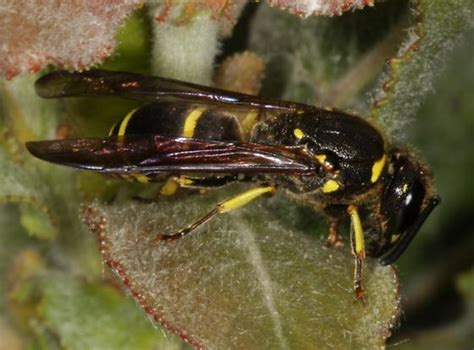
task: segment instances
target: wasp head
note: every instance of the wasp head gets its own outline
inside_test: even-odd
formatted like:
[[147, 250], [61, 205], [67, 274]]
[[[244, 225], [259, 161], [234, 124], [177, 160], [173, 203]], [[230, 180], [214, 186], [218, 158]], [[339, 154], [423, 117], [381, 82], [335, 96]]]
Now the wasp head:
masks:
[[414, 154], [409, 151], [396, 149], [390, 152], [390, 159], [386, 177], [384, 179], [384, 186], [380, 204], [379, 218], [381, 222], [382, 242], [380, 249], [377, 255], [382, 257], [380, 262], [384, 265], [391, 264], [401, 256], [433, 209], [439, 204], [441, 198], [432, 195], [432, 176], [427, 167], [418, 160]]

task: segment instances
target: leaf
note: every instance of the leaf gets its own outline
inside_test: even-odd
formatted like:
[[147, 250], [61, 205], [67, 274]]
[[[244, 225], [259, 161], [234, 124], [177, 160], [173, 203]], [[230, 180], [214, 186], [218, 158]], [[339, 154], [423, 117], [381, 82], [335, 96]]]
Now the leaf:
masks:
[[[355, 303], [352, 287], [353, 259], [346, 246], [344, 250], [326, 248], [324, 242], [297, 229], [298, 211], [284, 199], [271, 199], [270, 206], [251, 204], [242, 210], [214, 218], [197, 232], [174, 243], [157, 242], [156, 233], [170, 233], [203, 214], [225, 195], [229, 197], [229, 191], [221, 191], [203, 199], [194, 195], [184, 196], [178, 200], [162, 199], [152, 205], [128, 201], [110, 206], [94, 204], [84, 210], [84, 216], [90, 228], [97, 233], [104, 260], [118, 275], [145, 311], [166, 328], [197, 348], [226, 349], [292, 348], [296, 349], [373, 348], [382, 347], [398, 314], [398, 287], [393, 268], [379, 266], [375, 260], [367, 259], [365, 278], [368, 304]], [[278, 216], [283, 211], [287, 216]]]
[[329, 16], [340, 15], [345, 11], [349, 11], [357, 9], [361, 9], [365, 6], [374, 6], [374, 0], [298, 0], [300, 1], [292, 0], [268, 0], [268, 2], [271, 6], [275, 6], [281, 9], [286, 9], [291, 13], [306, 17], [313, 15], [325, 15]]
[[231, 2], [220, 0], [197, 0], [195, 1], [179, 1], [150, 4], [150, 13], [154, 20], [153, 33], [152, 62], [152, 70], [154, 74], [162, 76], [206, 85], [210, 85], [214, 64], [214, 60], [219, 51], [219, 39], [230, 33], [246, 2]]
[[372, 8], [366, 8], [362, 11], [349, 12], [340, 17], [331, 18], [315, 17], [302, 20], [295, 16], [261, 5], [252, 21], [249, 42], [250, 48], [258, 54], [267, 59], [266, 78], [263, 95], [318, 105], [329, 105], [333, 107], [356, 108], [365, 112], [367, 108], [366, 93], [381, 72], [383, 67], [385, 58], [396, 53], [400, 32], [406, 28], [409, 17], [407, 13], [407, 1], [393, 1], [389, 2], [379, 2]]
[[137, 0], [128, 0], [103, 3], [85, 2], [63, 3], [59, 5], [55, 1], [41, 0], [43, 1], [9, 2], [2, 1], [0, 5], [0, 16], [2, 20], [0, 27], [0, 36], [2, 40], [2, 48], [0, 52], [0, 75], [5, 76], [9, 79], [20, 73], [35, 72], [49, 64], [56, 64], [69, 69], [81, 70], [101, 61], [109, 55], [116, 44], [114, 38], [115, 32], [125, 17], [143, 1]]
[[33, 87], [35, 76], [17, 78], [12, 82], [0, 81], [0, 88], [2, 104], [0, 112], [4, 122], [0, 126], [0, 174], [2, 181], [0, 188], [0, 202], [12, 202], [19, 203], [22, 215], [20, 221], [30, 234], [38, 238], [47, 239], [57, 238], [60, 221], [56, 213], [63, 210], [67, 207], [62, 204], [56, 208], [57, 198], [47, 183], [58, 184], [53, 178], [60, 174], [65, 175], [64, 169], [48, 173], [42, 170], [41, 164], [28, 155], [22, 143], [37, 138], [45, 138], [51, 135], [57, 124], [58, 109], [56, 103], [45, 103], [36, 96]]
[[48, 247], [56, 259], [74, 259], [72, 264], [75, 271], [83, 270], [87, 274], [100, 274], [100, 261], [95, 251], [91, 250], [92, 237], [83, 235], [84, 229], [78, 217], [79, 207], [81, 197], [74, 185], [77, 181], [77, 173], [70, 169], [53, 167], [30, 156], [22, 143], [35, 139], [54, 138], [60, 115], [57, 101], [45, 101], [36, 96], [33, 89], [35, 76], [24, 76], [9, 82], [0, 81], [1, 102], [0, 147], [0, 175], [2, 179], [0, 190], [0, 202], [15, 203], [19, 205], [21, 214], [20, 221], [32, 236], [42, 239], [57, 240], [59, 247], [52, 246]]
[[119, 291], [111, 286], [100, 284], [81, 282], [76, 278], [60, 273], [50, 273], [43, 281], [41, 286], [43, 294], [39, 307], [39, 314], [49, 330], [59, 338], [62, 348], [73, 349], [154, 349], [158, 346], [162, 349], [173, 349], [173, 342], [164, 340], [160, 334], [156, 332], [142, 315], [131, 300], [121, 295]]
[[150, 51], [152, 42], [151, 37], [151, 27], [150, 20], [147, 15], [147, 9], [145, 7], [134, 11], [117, 30], [116, 35], [117, 46], [112, 55], [107, 58], [99, 68], [109, 70], [134, 72], [144, 74], [150, 74]]
[[[420, 107], [416, 112], [416, 121], [403, 130], [403, 135], [409, 138], [432, 167], [437, 191], [443, 201], [420, 231], [417, 237], [397, 264], [402, 272], [401, 278], [404, 318], [399, 330], [391, 340], [391, 344], [397, 344], [402, 349], [460, 349], [472, 347], [474, 316], [474, 307], [466, 294], [459, 290], [459, 272], [472, 265], [474, 242], [472, 232], [473, 192], [471, 169], [474, 169], [474, 159], [472, 155], [472, 132], [474, 125], [474, 100], [471, 95], [474, 90], [474, 66], [472, 62], [474, 47], [474, 27], [465, 34], [460, 34], [459, 40], [450, 44], [456, 46], [452, 52], [439, 52], [446, 55], [441, 62], [440, 70], [433, 73], [433, 91], [427, 91], [420, 101]], [[399, 63], [405, 65], [410, 65], [410, 58]], [[429, 58], [427, 66], [433, 58]], [[428, 42], [422, 40], [421, 44]]]
[[372, 111], [373, 117], [378, 119], [388, 129], [391, 134], [400, 138], [404, 129], [416, 112], [424, 98], [433, 91], [433, 82], [445, 68], [448, 54], [462, 39], [467, 30], [474, 25], [474, 9], [470, 0], [445, 1], [439, 0], [433, 1], [419, 0], [416, 7], [417, 23], [404, 43], [399, 50], [397, 57], [390, 59], [388, 75], [382, 79], [383, 89], [379, 90]]
[[57, 217], [50, 211], [48, 203], [51, 203], [52, 199], [50, 192], [44, 187], [38, 187], [37, 182], [41, 181], [42, 175], [37, 173], [35, 174], [26, 170], [9, 160], [4, 150], [0, 148], [0, 176], [2, 179], [2, 185], [0, 188], [0, 202], [13, 202], [21, 204], [23, 215], [21, 219], [23, 227], [27, 229], [30, 234], [38, 238], [47, 239], [54, 239], [57, 235]]
[[[195, 17], [192, 22], [180, 26], [170, 23], [163, 23], [153, 26], [153, 38], [154, 38], [152, 51], [153, 63], [152, 69], [155, 74], [167, 77], [204, 84], [208, 84], [212, 74], [213, 64], [213, 60], [218, 51], [218, 36], [219, 26], [217, 22], [209, 17], [209, 15], [204, 14]], [[153, 8], [152, 11], [160, 11]]]
[[0, 240], [2, 243], [0, 246], [0, 275], [2, 278], [2, 283], [0, 283], [0, 314], [4, 314], [6, 307], [6, 292], [7, 284], [5, 280], [9, 266], [20, 249], [32, 243], [23, 230], [19, 223], [19, 214], [18, 210], [14, 205], [8, 204], [4, 204], [0, 206], [0, 227], [2, 228], [0, 231]]
[[[467, 248], [471, 245], [463, 241], [472, 237], [470, 227], [474, 190], [472, 183], [471, 169], [474, 169], [474, 159], [472, 155], [472, 130], [474, 130], [474, 100], [471, 95], [474, 90], [474, 65], [471, 65], [474, 49], [474, 28], [472, 28], [446, 60], [447, 66], [433, 85], [435, 92], [422, 99], [420, 108], [416, 115], [417, 120], [405, 132], [407, 137], [415, 143], [421, 154], [432, 168], [437, 192], [442, 197], [442, 203], [422, 229], [410, 248], [398, 263], [401, 269], [406, 272], [403, 276], [406, 280], [404, 290], [410, 297], [406, 303], [415, 306], [426, 302], [428, 296], [420, 294], [420, 275], [424, 280], [428, 275], [426, 268], [435, 270], [438, 279], [446, 272], [450, 277], [452, 272], [443, 265], [451, 266], [453, 260], [433, 262], [431, 255], [426, 255], [426, 248], [435, 245], [447, 255], [449, 237], [453, 237], [452, 232], [456, 232], [456, 241], [459, 246]], [[439, 287], [422, 284], [424, 290], [432, 294], [439, 291]], [[461, 255], [457, 252], [456, 259], [461, 259]], [[412, 295], [411, 291], [415, 292], [416, 296]]]

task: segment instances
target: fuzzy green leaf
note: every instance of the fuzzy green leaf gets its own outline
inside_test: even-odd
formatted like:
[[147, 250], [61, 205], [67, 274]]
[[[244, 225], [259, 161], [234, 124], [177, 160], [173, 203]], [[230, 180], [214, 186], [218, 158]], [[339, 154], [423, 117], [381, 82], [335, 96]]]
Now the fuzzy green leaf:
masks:
[[54, 252], [55, 256], [66, 256], [78, 258], [73, 264], [76, 271], [81, 270], [96, 274], [100, 272], [100, 262], [96, 254], [91, 248], [91, 237], [82, 235], [84, 231], [78, 216], [79, 211], [80, 195], [74, 185], [77, 181], [77, 173], [70, 169], [51, 166], [32, 157], [26, 150], [24, 142], [33, 140], [54, 138], [60, 115], [57, 101], [45, 101], [36, 96], [34, 89], [35, 76], [16, 78], [11, 82], [0, 81], [1, 102], [0, 115], [2, 122], [0, 126], [0, 174], [2, 181], [0, 188], [0, 202], [9, 202], [19, 204], [20, 212], [20, 222], [27, 232], [36, 238], [58, 240], [61, 248]]
[[[152, 51], [153, 63], [152, 71], [156, 74], [173, 78], [204, 84], [209, 84], [212, 73], [213, 65], [213, 60], [218, 51], [218, 36], [219, 26], [218, 22], [210, 18], [210, 13], [204, 13], [193, 18], [186, 23], [179, 25], [166, 22], [153, 26], [153, 38], [154, 38]], [[151, 6], [151, 16], [156, 17], [155, 13], [161, 11], [154, 6]], [[180, 6], [172, 7], [172, 12], [178, 12], [181, 10]]]
[[18, 208], [11, 204], [4, 204], [0, 206], [0, 240], [2, 243], [0, 246], [0, 275], [2, 278], [2, 283], [0, 283], [0, 314], [3, 314], [5, 311], [7, 299], [6, 300], [7, 284], [5, 280], [9, 267], [18, 251], [25, 246], [31, 243], [31, 239], [26, 234], [20, 224], [19, 220], [20, 216]]
[[399, 50], [397, 57], [390, 60], [389, 71], [388, 75], [382, 80], [383, 88], [380, 92], [372, 112], [374, 117], [381, 121], [386, 128], [395, 136], [403, 136], [401, 132], [417, 111], [422, 101], [433, 89], [433, 82], [445, 68], [448, 55], [460, 40], [468, 29], [474, 25], [474, 8], [471, 0], [444, 1], [440, 0], [419, 0], [416, 5], [417, 19], [418, 23]]
[[40, 187], [36, 184], [42, 176], [26, 170], [24, 168], [10, 160], [4, 150], [0, 148], [0, 176], [3, 182], [0, 188], [0, 201], [20, 203], [22, 211], [21, 223], [31, 235], [44, 239], [51, 239], [57, 236], [57, 223], [56, 218], [51, 212], [47, 203], [50, 203], [52, 197], [45, 187]]
[[167, 342], [160, 333], [155, 332], [151, 325], [142, 315], [131, 300], [125, 297], [116, 289], [107, 285], [82, 282], [74, 278], [59, 273], [47, 275], [42, 284], [43, 294], [39, 309], [39, 314], [49, 330], [58, 336], [62, 347], [69, 349], [115, 349], [154, 349], [158, 346], [162, 349], [171, 349], [176, 348], [171, 340]]
[[349, 12], [339, 17], [329, 18], [308, 18], [304, 20], [293, 15], [282, 12], [264, 5], [260, 6], [253, 21], [249, 40], [250, 48], [267, 60], [266, 78], [263, 91], [264, 95], [313, 104], [362, 109], [367, 102], [364, 94], [382, 70], [385, 58], [396, 52], [400, 31], [407, 26], [407, 1], [392, 1], [390, 2], [379, 2], [372, 8], [366, 8], [361, 11]]
[[[398, 293], [397, 280], [392, 267], [381, 267], [375, 260], [367, 259], [365, 278], [367, 293], [367, 305], [355, 302], [352, 287], [353, 259], [347, 246], [343, 249], [327, 248], [319, 237], [309, 236], [297, 229], [299, 208], [281, 198], [270, 200], [270, 206], [254, 203], [238, 212], [219, 216], [192, 235], [173, 243], [158, 242], [155, 238], [157, 233], [169, 233], [181, 227], [202, 214], [229, 192], [220, 191], [203, 200], [200, 196], [188, 196], [179, 200], [163, 199], [151, 205], [128, 202], [106, 206], [95, 204], [84, 212], [89, 225], [98, 232], [105, 260], [118, 274], [144, 309], [167, 328], [193, 345], [213, 349], [296, 348], [300, 349], [359, 348], [371, 348], [382, 347], [398, 312]], [[287, 215], [279, 218], [281, 212]]]

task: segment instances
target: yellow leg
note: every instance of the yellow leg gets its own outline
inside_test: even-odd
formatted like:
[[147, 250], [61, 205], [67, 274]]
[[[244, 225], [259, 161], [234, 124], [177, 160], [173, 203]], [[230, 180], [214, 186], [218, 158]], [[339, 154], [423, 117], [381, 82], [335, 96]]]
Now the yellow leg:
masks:
[[354, 277], [354, 286], [355, 296], [357, 300], [364, 300], [363, 275], [363, 264], [365, 257], [365, 249], [364, 234], [360, 218], [356, 207], [350, 204], [347, 210], [351, 218], [351, 240], [352, 252], [354, 256], [355, 260]]
[[160, 192], [161, 195], [168, 196], [174, 195], [179, 187], [179, 184], [176, 177], [172, 176], [168, 177], [164, 185], [161, 187]]
[[196, 189], [213, 188], [221, 187], [235, 181], [245, 181], [249, 178], [242, 178], [237, 175], [228, 175], [217, 177], [193, 177], [187, 176], [181, 175], [183, 176], [170, 176], [162, 187], [160, 191], [161, 195], [169, 196], [174, 195], [179, 188], [192, 188]]
[[160, 194], [166, 196], [170, 196], [175, 194], [179, 187], [192, 187], [194, 181], [190, 178], [186, 176], [180, 176], [178, 177], [174, 176], [170, 176], [162, 187], [160, 191]]
[[272, 186], [263, 186], [249, 190], [229, 199], [225, 200], [217, 205], [216, 207], [206, 214], [197, 220], [187, 227], [172, 234], [166, 235], [158, 234], [157, 239], [160, 240], [176, 240], [190, 233], [198, 227], [206, 222], [216, 215], [219, 214], [228, 212], [239, 208], [245, 205], [259, 197], [265, 194], [274, 193], [276, 190], [276, 188]]
[[224, 201], [218, 204], [217, 209], [219, 213], [224, 213], [241, 207], [245, 205], [264, 194], [276, 192], [276, 188], [272, 186], [263, 186], [265, 187], [260, 187], [249, 190], [238, 195], [234, 197]]

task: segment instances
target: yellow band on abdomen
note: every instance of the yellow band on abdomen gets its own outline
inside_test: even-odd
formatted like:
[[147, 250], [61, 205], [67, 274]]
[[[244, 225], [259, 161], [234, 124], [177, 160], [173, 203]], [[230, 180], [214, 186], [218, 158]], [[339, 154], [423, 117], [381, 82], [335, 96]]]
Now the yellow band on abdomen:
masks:
[[134, 113], [137, 109], [135, 109], [133, 110], [127, 114], [120, 124], [119, 130], [117, 134], [119, 136], [124, 136], [127, 128], [127, 126]]
[[184, 123], [182, 136], [185, 137], [193, 137], [198, 120], [206, 109], [206, 107], [197, 107], [199, 108], [194, 108], [188, 115], [186, 118]]

